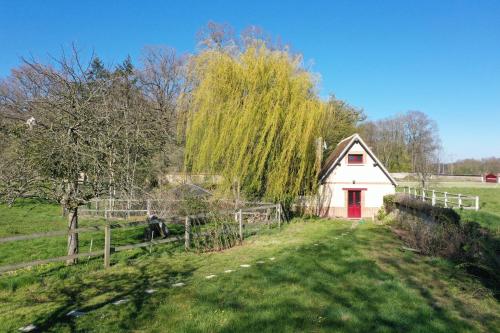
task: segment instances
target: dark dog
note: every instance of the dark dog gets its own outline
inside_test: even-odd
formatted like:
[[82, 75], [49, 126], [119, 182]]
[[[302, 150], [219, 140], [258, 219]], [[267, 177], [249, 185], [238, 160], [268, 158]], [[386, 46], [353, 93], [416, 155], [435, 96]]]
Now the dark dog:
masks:
[[159, 218], [155, 215], [152, 215], [147, 218], [148, 225], [149, 226], [145, 228], [144, 233], [144, 239], [147, 241], [151, 241], [152, 239], [161, 237], [163, 238], [167, 238], [169, 234], [169, 231], [164, 220]]

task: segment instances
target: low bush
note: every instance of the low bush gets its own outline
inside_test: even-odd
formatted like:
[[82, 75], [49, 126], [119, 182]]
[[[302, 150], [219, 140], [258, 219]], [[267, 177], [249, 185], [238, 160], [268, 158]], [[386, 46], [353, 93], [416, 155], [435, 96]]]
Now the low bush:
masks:
[[400, 211], [397, 215], [396, 223], [396, 227], [405, 231], [403, 239], [412, 247], [418, 249], [424, 254], [437, 256], [441, 256], [446, 258], [453, 259], [460, 257], [460, 248], [463, 241], [463, 235], [459, 225], [452, 223], [433, 223], [407, 212]]
[[192, 238], [191, 243], [193, 249], [198, 252], [220, 251], [235, 246], [239, 241], [239, 227], [237, 222], [229, 217], [211, 213], [206, 219], [200, 220], [194, 219], [192, 220], [191, 231]]
[[376, 215], [377, 220], [382, 221], [386, 218], [387, 215], [386, 211], [384, 207], [383, 207], [379, 209]]
[[390, 213], [394, 210], [395, 206], [395, 197], [397, 197], [393, 194], [389, 195], [387, 195], [383, 197], [383, 208], [385, 209], [385, 213], [388, 214]]
[[460, 217], [452, 208], [434, 207], [427, 203], [403, 196], [397, 195], [394, 201], [396, 212], [393, 226], [400, 231], [398, 233], [408, 245], [421, 251], [422, 254], [443, 257], [451, 260], [467, 268], [468, 272], [478, 276], [487, 286], [491, 288], [497, 297], [499, 296], [500, 276], [500, 261], [498, 255], [500, 251], [500, 240], [494, 236], [491, 232], [475, 222], [461, 222]]
[[393, 202], [389, 204], [389, 207], [395, 208], [409, 212], [415, 215], [423, 217], [425, 219], [429, 219], [437, 223], [447, 223], [460, 224], [460, 215], [454, 210], [450, 208], [446, 208], [439, 206], [433, 206], [427, 202], [415, 199], [403, 194], [399, 194], [393, 197]]

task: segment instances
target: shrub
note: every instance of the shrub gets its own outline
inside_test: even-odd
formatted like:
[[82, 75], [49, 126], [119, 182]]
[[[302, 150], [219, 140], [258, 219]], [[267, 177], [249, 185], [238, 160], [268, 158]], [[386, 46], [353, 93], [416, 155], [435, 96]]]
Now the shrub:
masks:
[[379, 209], [376, 216], [377, 220], [381, 221], [384, 220], [387, 215], [385, 207], [381, 207], [383, 208]]
[[393, 200], [394, 207], [399, 209], [413, 214], [419, 216], [429, 219], [437, 223], [447, 223], [460, 224], [460, 215], [454, 210], [450, 208], [446, 208], [438, 206], [433, 206], [426, 202], [419, 200], [414, 199], [404, 194], [395, 196]]
[[392, 212], [394, 210], [395, 206], [395, 195], [393, 194], [389, 195], [387, 195], [383, 197], [383, 206], [385, 210], [385, 213], [388, 214]]
[[440, 207], [433, 207], [427, 203], [406, 197], [397, 196], [395, 202], [397, 215], [393, 225], [405, 232], [397, 232], [409, 246], [419, 249], [423, 254], [443, 257], [454, 261], [467, 268], [468, 272], [478, 276], [498, 296], [500, 281], [500, 262], [497, 257], [500, 250], [500, 240], [493, 235], [488, 229], [482, 228], [477, 222], [469, 222], [461, 223], [459, 215], [451, 209]]
[[193, 219], [191, 228], [192, 238], [192, 246], [195, 251], [200, 252], [218, 251], [233, 247], [239, 242], [239, 224], [229, 217], [220, 215], [214, 213], [210, 213], [207, 218], [201, 219]]

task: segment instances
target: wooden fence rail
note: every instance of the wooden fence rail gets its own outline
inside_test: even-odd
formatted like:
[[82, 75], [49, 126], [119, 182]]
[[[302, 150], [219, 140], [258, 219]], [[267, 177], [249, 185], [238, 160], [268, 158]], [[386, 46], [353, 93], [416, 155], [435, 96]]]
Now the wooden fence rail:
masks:
[[430, 202], [433, 207], [438, 204], [442, 204], [446, 208], [454, 208], [474, 210], [478, 211], [480, 207], [479, 204], [479, 196], [472, 196], [428, 189], [415, 187], [413, 188], [409, 186], [406, 187], [398, 188], [398, 191], [406, 194], [413, 198], [424, 201]]
[[[66, 236], [70, 234], [100, 231], [104, 231], [104, 250], [76, 254], [30, 261], [2, 266], [0, 268], [0, 273], [3, 273], [23, 268], [80, 258], [87, 258], [99, 256], [104, 256], [104, 268], [110, 267], [110, 257], [112, 253], [124, 251], [132, 249], [145, 247], [184, 240], [186, 249], [190, 248], [191, 234], [191, 220], [207, 218], [209, 214], [199, 214], [181, 217], [168, 217], [165, 221], [171, 221], [184, 219], [185, 229], [184, 237], [176, 236], [155, 240], [153, 238], [149, 241], [135, 244], [130, 244], [112, 247], [111, 236], [113, 229], [121, 229], [163, 223], [159, 221], [155, 222], [142, 221], [122, 223], [109, 223], [102, 225], [98, 225], [79, 228], [71, 230], [64, 230], [40, 233], [36, 233], [28, 235], [22, 235], [0, 238], [0, 243], [4, 243], [27, 240], [61, 236]], [[282, 213], [281, 203], [272, 205], [266, 204], [261, 206], [239, 209], [235, 214], [239, 225], [239, 231], [240, 241], [243, 241], [243, 213], [250, 214], [259, 210], [266, 210], [266, 213], [271, 207], [276, 210], [275, 218], [278, 223], [278, 227], [281, 227]], [[226, 214], [235, 212], [225, 211], [218, 213]], [[204, 234], [198, 235], [203, 236]]]
[[[162, 201], [155, 199], [91, 199], [87, 205], [83, 206], [79, 209], [79, 214], [82, 216], [100, 216], [106, 219], [110, 219], [117, 215], [128, 219], [133, 216], [138, 217], [145, 216], [143, 215], [150, 216], [156, 212], [153, 208], [153, 204]], [[275, 207], [275, 204], [266, 202], [254, 202], [240, 201], [239, 204], [242, 208], [249, 211], [262, 209], [264, 206]], [[172, 199], [167, 201], [173, 203], [182, 202], [183, 200]], [[257, 207], [244, 207], [247, 205], [254, 205], [256, 204], [260, 205]], [[222, 201], [230, 203], [229, 199]]]

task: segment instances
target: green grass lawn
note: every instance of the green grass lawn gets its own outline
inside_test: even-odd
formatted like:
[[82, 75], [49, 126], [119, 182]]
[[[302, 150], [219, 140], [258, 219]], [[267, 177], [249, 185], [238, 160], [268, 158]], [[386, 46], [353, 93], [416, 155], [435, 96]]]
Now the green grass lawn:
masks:
[[[24, 199], [15, 202], [10, 208], [5, 204], [0, 204], [0, 238], [11, 236], [53, 231], [67, 229], [67, 218], [61, 216], [61, 206], [55, 203], [37, 199]], [[91, 218], [79, 217], [79, 226], [82, 227], [94, 225], [101, 225], [105, 223], [104, 218]]]
[[[120, 332], [124, 331], [145, 332], [441, 332], [498, 332], [500, 325], [500, 305], [477, 281], [464, 275], [448, 261], [400, 251], [401, 243], [387, 227], [364, 223], [354, 230], [350, 230], [350, 222], [325, 220], [295, 220], [281, 229], [249, 238], [244, 244], [222, 252], [201, 254], [183, 252], [181, 244], [161, 245], [150, 253], [146, 248], [113, 255], [113, 267], [106, 271], [101, 269], [102, 259], [93, 259], [72, 267], [51, 265], [0, 276], [0, 331], [15, 331], [20, 327], [33, 323], [46, 332]], [[66, 317], [67, 313], [75, 308], [87, 314], [77, 318]], [[127, 303], [116, 305], [111, 302], [127, 298]], [[177, 282], [185, 283], [184, 287], [172, 287]], [[145, 293], [149, 289], [156, 289], [154, 294]], [[205, 277], [212, 274], [217, 275], [210, 280]], [[250, 264], [244, 269], [240, 264]]]
[[[67, 220], [61, 216], [61, 209], [59, 205], [41, 200], [22, 200], [10, 207], [0, 203], [0, 238], [18, 235], [22, 235], [60, 230], [67, 230]], [[57, 236], [16, 242], [0, 243], [0, 266], [17, 263], [66, 255], [67, 241], [67, 236]], [[112, 229], [113, 246], [138, 243], [143, 241], [144, 225], [129, 229]], [[83, 233], [79, 234], [80, 246], [80, 252], [98, 251], [104, 248], [104, 231]], [[79, 218], [79, 227], [105, 225], [105, 220], [96, 218]], [[171, 232], [180, 228], [176, 228], [170, 227]]]
[[[428, 188], [453, 193], [474, 196], [479, 196], [480, 207], [480, 211], [466, 210], [457, 210], [465, 221], [475, 221], [490, 229], [500, 235], [500, 187], [496, 184], [465, 182], [442, 182], [440, 183], [431, 183]], [[415, 183], [405, 183], [400, 186], [419, 186]]]
[[436, 186], [436, 189], [453, 193], [475, 196], [479, 196], [480, 207], [480, 211], [464, 210], [459, 211], [464, 221], [474, 221], [479, 223], [486, 227], [487, 227], [499, 234], [500, 234], [500, 187], [495, 185], [485, 184], [489, 186], [481, 186], [473, 187], [469, 186], [465, 187], [461, 186], [450, 186], [445, 183], [441, 183]]

